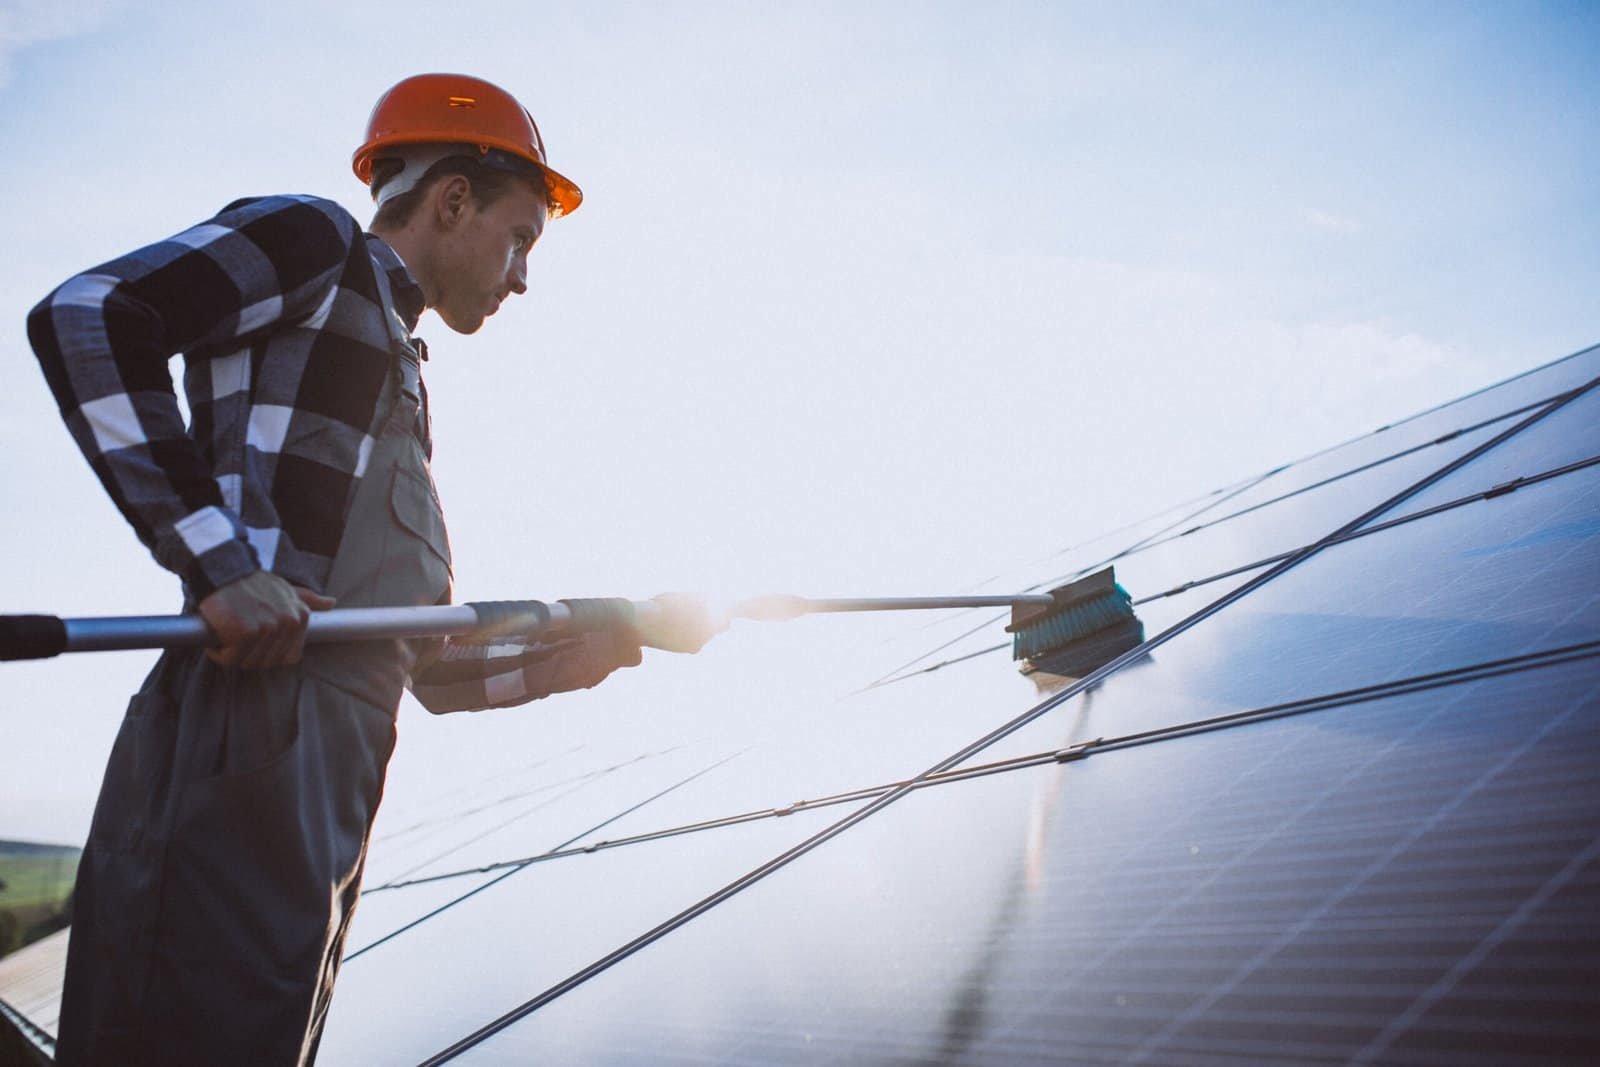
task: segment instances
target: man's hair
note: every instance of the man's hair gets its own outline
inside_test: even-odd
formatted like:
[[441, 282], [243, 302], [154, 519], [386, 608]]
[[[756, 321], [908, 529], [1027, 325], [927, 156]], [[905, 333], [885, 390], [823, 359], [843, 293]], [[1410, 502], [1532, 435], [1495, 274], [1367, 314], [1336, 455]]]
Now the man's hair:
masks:
[[[373, 220], [372, 227], [398, 228], [405, 225], [437, 180], [459, 174], [467, 178], [473, 199], [480, 208], [488, 208], [519, 182], [545, 192], [541, 177], [532, 173], [525, 175], [486, 165], [470, 155], [448, 156], [433, 163], [413, 188], [389, 200], [380, 207]], [[373, 164], [372, 189], [374, 196], [380, 188], [404, 169], [404, 161], [396, 158], [377, 159]]]

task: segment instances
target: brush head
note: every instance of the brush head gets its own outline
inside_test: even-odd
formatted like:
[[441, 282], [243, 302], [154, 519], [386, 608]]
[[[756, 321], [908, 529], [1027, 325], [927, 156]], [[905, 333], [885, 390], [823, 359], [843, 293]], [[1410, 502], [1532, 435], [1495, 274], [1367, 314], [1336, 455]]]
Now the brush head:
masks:
[[1013, 659], [1023, 662], [1023, 671], [1046, 670], [1051, 673], [1081, 677], [1143, 642], [1143, 626], [1134, 613], [1131, 596], [1115, 581], [1114, 568], [1109, 567], [1050, 591], [1054, 602], [1047, 606], [1021, 606], [1013, 608], [1011, 623], [1005, 629], [1013, 634]]

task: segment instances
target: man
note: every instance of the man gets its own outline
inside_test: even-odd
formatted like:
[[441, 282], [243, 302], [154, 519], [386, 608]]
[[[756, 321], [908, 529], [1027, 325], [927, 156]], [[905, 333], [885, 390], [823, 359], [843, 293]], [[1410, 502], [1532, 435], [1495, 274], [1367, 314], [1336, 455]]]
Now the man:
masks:
[[[450, 548], [429, 469], [429, 419], [420, 369], [428, 351], [411, 332], [427, 307], [458, 333], [471, 333], [526, 281], [526, 258], [547, 223], [580, 205], [579, 187], [550, 168], [532, 116], [507, 92], [473, 77], [433, 74], [404, 80], [379, 100], [353, 164], [379, 207], [369, 234], [333, 202], [296, 195], [236, 201], [206, 223], [69, 279], [29, 314], [29, 336], [66, 423], [117, 506], [218, 636], [214, 650], [165, 653], [132, 701], [113, 749], [79, 874], [58, 1045], [60, 1064], [292, 1064], [314, 1059], [358, 888], [368, 834], [394, 738], [394, 713], [407, 686], [433, 712], [508, 706], [601, 682], [612, 670], [640, 662], [640, 645], [696, 652], [715, 630], [696, 600], [668, 596], [651, 623], [634, 623], [624, 601], [569, 601], [588, 632], [550, 644], [399, 640], [303, 647], [308, 612], [333, 606], [428, 605], [450, 599]], [[184, 426], [166, 364], [181, 351], [192, 421]]]

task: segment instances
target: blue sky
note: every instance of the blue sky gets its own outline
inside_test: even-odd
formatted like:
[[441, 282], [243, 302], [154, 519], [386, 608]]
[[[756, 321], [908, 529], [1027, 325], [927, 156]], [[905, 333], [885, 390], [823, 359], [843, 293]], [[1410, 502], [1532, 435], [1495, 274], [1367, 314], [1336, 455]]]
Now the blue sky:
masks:
[[[236, 196], [292, 190], [331, 195], [366, 219], [371, 211], [347, 164], [373, 100], [399, 77], [442, 68], [486, 76], [520, 95], [539, 119], [554, 163], [586, 189], [585, 209], [551, 227], [532, 262], [531, 290], [469, 339], [425, 318], [439, 450], [435, 470], [450, 517], [462, 598], [784, 589], [824, 595], [952, 590], [1076, 540], [1598, 341], [1599, 8], [1591, 4], [756, 5], [752, 4], [417, 4], [0, 3], [0, 248], [0, 352], [12, 384], [0, 488], [13, 504], [0, 571], [6, 610], [92, 614], [172, 610], [177, 590], [124, 529], [61, 428], [25, 343], [25, 310], [66, 275], [197, 222]], [[71, 842], [82, 836], [118, 714], [150, 657], [121, 655], [6, 668], [0, 681], [0, 836]], [[757, 678], [736, 632], [708, 659], [659, 665], [562, 705], [622, 725], [638, 700], [699, 702], [714, 723]], [[807, 631], [819, 686], [862, 631]]]

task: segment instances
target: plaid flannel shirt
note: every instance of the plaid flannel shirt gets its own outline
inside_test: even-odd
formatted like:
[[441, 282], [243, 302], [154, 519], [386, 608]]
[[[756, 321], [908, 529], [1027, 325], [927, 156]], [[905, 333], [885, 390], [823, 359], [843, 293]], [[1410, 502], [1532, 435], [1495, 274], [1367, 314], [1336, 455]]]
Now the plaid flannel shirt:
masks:
[[[180, 576], [191, 601], [264, 568], [308, 589], [324, 590], [343, 536], [345, 521], [380, 428], [380, 400], [396, 359], [395, 346], [417, 344], [410, 334], [424, 305], [421, 291], [393, 250], [332, 201], [296, 195], [239, 200], [205, 223], [72, 277], [37, 305], [28, 317], [29, 338], [70, 432], [114, 502], [159, 563]], [[413, 679], [413, 692], [434, 712], [505, 706], [597, 683], [617, 667], [639, 663], [639, 647], [625, 635], [601, 633], [549, 644], [481, 646], [446, 643], [439, 659]], [[184, 386], [192, 417], [185, 427], [167, 364], [179, 351], [185, 356]]]

